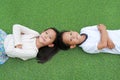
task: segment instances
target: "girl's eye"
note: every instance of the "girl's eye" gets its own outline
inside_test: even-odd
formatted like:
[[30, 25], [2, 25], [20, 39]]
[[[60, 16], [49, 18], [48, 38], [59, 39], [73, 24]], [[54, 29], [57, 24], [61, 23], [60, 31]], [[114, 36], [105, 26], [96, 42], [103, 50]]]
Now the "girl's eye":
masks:
[[48, 32], [45, 33], [48, 34]]

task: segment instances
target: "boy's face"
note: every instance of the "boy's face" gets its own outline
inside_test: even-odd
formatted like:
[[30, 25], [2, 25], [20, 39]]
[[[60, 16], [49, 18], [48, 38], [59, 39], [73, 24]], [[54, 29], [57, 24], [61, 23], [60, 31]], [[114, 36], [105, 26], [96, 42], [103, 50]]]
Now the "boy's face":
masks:
[[72, 31], [68, 31], [70, 32], [64, 32], [62, 38], [63, 36], [63, 41], [65, 44], [72, 45], [76, 45], [80, 43], [80, 34], [78, 32]]
[[56, 33], [53, 29], [49, 29], [41, 33], [40, 37], [39, 35], [39, 40], [42, 44], [46, 46], [53, 43], [56, 37]]

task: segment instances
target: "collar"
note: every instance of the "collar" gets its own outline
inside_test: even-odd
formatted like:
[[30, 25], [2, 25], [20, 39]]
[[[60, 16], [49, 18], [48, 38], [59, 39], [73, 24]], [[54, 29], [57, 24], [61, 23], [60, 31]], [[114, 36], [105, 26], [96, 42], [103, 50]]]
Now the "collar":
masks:
[[81, 45], [82, 44], [87, 40], [88, 36], [87, 34], [83, 33], [79, 35], [83, 36], [84, 35], [85, 36], [85, 40], [79, 44], [77, 45]]

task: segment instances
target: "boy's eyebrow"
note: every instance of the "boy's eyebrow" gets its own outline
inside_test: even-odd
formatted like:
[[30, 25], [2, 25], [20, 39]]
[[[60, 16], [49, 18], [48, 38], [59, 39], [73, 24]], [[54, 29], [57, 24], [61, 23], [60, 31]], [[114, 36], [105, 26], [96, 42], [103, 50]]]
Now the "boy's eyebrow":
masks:
[[47, 31], [48, 33], [52, 33], [48, 30]]
[[70, 31], [70, 35], [72, 35], [72, 31]]

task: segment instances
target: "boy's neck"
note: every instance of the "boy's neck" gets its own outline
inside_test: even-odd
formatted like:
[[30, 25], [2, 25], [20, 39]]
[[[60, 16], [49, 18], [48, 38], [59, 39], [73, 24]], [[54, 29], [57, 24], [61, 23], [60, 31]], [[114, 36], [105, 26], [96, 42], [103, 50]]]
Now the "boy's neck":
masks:
[[80, 44], [78, 45], [80, 45], [85, 42], [88, 36], [85, 34], [81, 34]]

